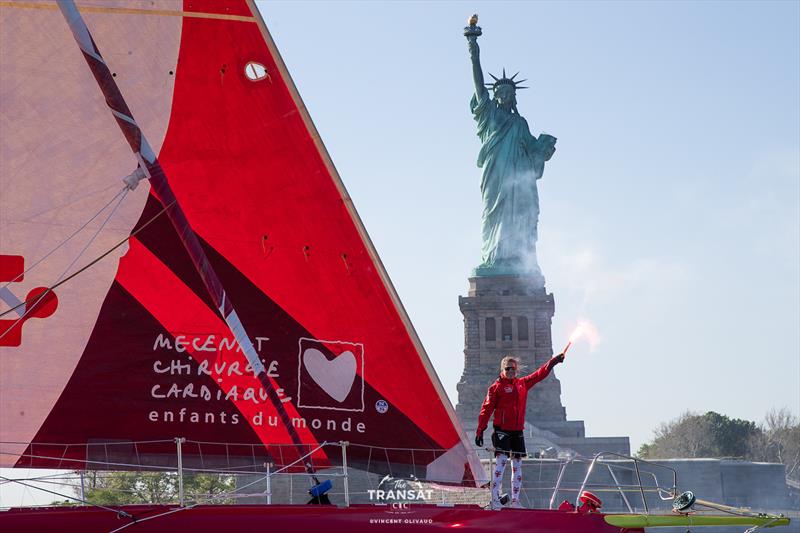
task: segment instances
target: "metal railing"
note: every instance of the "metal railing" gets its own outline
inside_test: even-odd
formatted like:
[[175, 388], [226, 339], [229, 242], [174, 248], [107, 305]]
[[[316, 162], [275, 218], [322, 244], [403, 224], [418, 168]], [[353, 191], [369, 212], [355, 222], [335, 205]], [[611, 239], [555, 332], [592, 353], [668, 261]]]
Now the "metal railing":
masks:
[[[631, 503], [629, 496], [632, 492], [638, 494], [641, 499], [644, 514], [650, 513], [647, 494], [656, 494], [661, 501], [672, 501], [677, 494], [677, 471], [671, 467], [613, 452], [599, 452], [589, 462], [585, 458], [577, 457], [566, 460], [561, 466], [549, 504], [549, 509], [553, 508], [559, 492], [562, 491], [575, 492], [575, 506], [579, 506], [581, 494], [588, 489], [599, 492], [616, 492], [620, 497], [628, 511], [632, 513], [638, 510]], [[576, 489], [564, 488], [562, 484], [565, 473], [572, 464], [588, 464], [582, 483]], [[605, 466], [613, 483], [589, 483], [597, 465]], [[643, 470], [642, 465], [661, 471], [665, 471], [671, 474], [671, 486], [666, 488], [660, 485], [657, 474], [651, 470]], [[616, 475], [620, 471], [627, 472], [635, 477], [635, 483], [621, 483]], [[652, 485], [643, 483], [643, 477], [652, 478]]]
[[[60, 478], [34, 481], [52, 488], [60, 481], [72, 488], [79, 498], [64, 494], [64, 498], [87, 503], [83, 471], [95, 471], [92, 476], [103, 475], [103, 471], [139, 471], [165, 473], [172, 477], [177, 489], [169, 501], [185, 506], [246, 501], [271, 505], [278, 503], [293, 503], [316, 483], [316, 479], [342, 479], [328, 494], [346, 507], [354, 503], [387, 503], [374, 495], [389, 474], [403, 480], [401, 465], [413, 472], [423, 472], [432, 455], [446, 451], [442, 450], [373, 447], [344, 441], [309, 446], [300, 457], [285, 445], [260, 446], [247, 444], [205, 442], [176, 437], [171, 439], [136, 442], [111, 442], [80, 444], [36, 444], [17, 456], [22, 464], [38, 462], [75, 471]], [[523, 462], [525, 470], [521, 501], [529, 507], [553, 508], [559, 493], [574, 493], [576, 506], [583, 490], [614, 493], [630, 513], [639, 507], [631, 494], [638, 494], [645, 512], [649, 512], [648, 495], [655, 492], [663, 501], [676, 495], [677, 473], [672, 468], [611, 452], [605, 452], [590, 458], [529, 459]], [[491, 497], [489, 486], [477, 487], [467, 479], [460, 484], [445, 484], [412, 475], [406, 479], [425, 491], [426, 499], [409, 502], [442, 505], [468, 504], [488, 506]], [[227, 477], [235, 476], [234, 484], [221, 493], [198, 494], [195, 489], [187, 489], [187, 475], [216, 474]], [[671, 472], [672, 487], [662, 488], [654, 469]], [[568, 480], [567, 470], [579, 467], [587, 469], [582, 478]], [[600, 467], [607, 473], [607, 484], [595, 481]], [[294, 482], [298, 478], [309, 480], [306, 489]], [[350, 460], [351, 450], [358, 459], [355, 469]], [[491, 474], [492, 462], [484, 462], [487, 474]], [[391, 463], [396, 457], [401, 457], [405, 465]], [[0, 454], [11, 454], [3, 450], [0, 442]]]

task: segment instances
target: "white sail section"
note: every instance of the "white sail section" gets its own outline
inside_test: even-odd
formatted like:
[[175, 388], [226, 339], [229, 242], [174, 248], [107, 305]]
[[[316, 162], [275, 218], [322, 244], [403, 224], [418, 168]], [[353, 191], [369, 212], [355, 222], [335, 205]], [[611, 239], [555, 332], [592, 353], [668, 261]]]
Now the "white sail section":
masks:
[[[55, 1], [2, 1], [0, 5], [0, 230], [0, 313], [10, 310], [38, 287], [48, 287], [92, 260], [127, 236], [141, 215], [150, 186], [145, 181], [134, 191], [123, 192], [122, 178], [135, 170], [137, 162], [108, 109], [96, 83]], [[95, 265], [87, 274], [54, 290], [57, 303], [53, 313], [25, 313], [22, 307], [0, 317], [0, 423], [4, 441], [19, 442], [18, 446], [3, 444], [0, 466], [13, 465], [47, 417], [80, 359], [115, 274], [124, 248]], [[157, 154], [165, 137], [171, 107], [183, 17], [164, 14], [181, 6], [170, 0], [104, 0], [77, 2], [133, 112]], [[20, 269], [31, 269], [21, 277]]]

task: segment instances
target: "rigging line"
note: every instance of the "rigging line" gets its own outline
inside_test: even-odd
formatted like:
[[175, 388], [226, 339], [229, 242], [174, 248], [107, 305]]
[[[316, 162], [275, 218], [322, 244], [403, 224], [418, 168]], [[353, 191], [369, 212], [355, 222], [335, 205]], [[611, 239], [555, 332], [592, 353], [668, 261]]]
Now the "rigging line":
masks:
[[27, 273], [34, 269], [38, 265], [63, 246], [80, 232], [98, 216], [122, 194], [128, 189], [124, 187], [96, 213], [81, 226], [55, 247], [14, 278], [3, 285], [0, 290], [7, 288], [10, 284], [18, 281]]
[[[129, 463], [121, 463], [106, 461], [96, 461], [83, 459], [48, 456], [29, 454], [22, 454], [0, 451], [0, 455], [8, 455], [28, 459], [39, 459], [54, 462], [81, 463], [85, 465], [94, 464], [105, 466], [136, 467], [140, 468], [144, 465]], [[171, 472], [173, 468], [166, 466], [150, 465], [143, 471], [164, 472]]]
[[[14, 456], [19, 458], [43, 460], [52, 462], [65, 463], [82, 463], [84, 467], [83, 470], [93, 470], [87, 467], [95, 464], [109, 467], [107, 466], [131, 467], [146, 468], [140, 463], [123, 463], [107, 461], [97, 461], [82, 459], [53, 456], [28, 454], [21, 454], [17, 453], [0, 451], [0, 455]], [[186, 472], [233, 474], [253, 474], [259, 472], [252, 470], [233, 470], [208, 468], [210, 469], [184, 468]], [[167, 466], [150, 465], [142, 472], [170, 472], [174, 468]], [[255, 469], [259, 467], [264, 463], [251, 463], [253, 464], [242, 465], [241, 469], [251, 467]]]
[[[61, 443], [44, 442], [37, 442], [37, 446], [49, 446], [72, 447], [106, 446], [109, 443], [99, 442]], [[113, 445], [142, 444], [174, 443], [174, 439], [157, 439], [155, 440], [150, 440], [134, 441], [128, 440], [114, 441]], [[0, 441], [0, 445], [7, 444], [13, 445], [28, 444], [30, 443], [27, 441]], [[139, 231], [132, 233], [131, 237], [137, 233]]]
[[[393, 447], [379, 446], [357, 443], [350, 443], [348, 446], [365, 448], [386, 450], [397, 451], [411, 451], [434, 452], [445, 452], [449, 450], [445, 448], [413, 448]], [[492, 448], [485, 448], [486, 450], [491, 451], [494, 449]]]
[[[210, 445], [215, 445], [233, 447], [251, 447], [253, 443], [241, 442], [231, 442], [209, 441], [193, 440], [187, 438], [186, 442], [187, 444]], [[261, 443], [271, 447], [293, 447], [294, 443]], [[137, 443], [147, 441], [133, 441]], [[14, 444], [25, 444], [23, 443], [11, 443]]]
[[[56, 281], [57, 284], [67, 273], [95, 240], [108, 223], [115, 213], [126, 197], [129, 189], [125, 188], [122, 195], [119, 199], [117, 203], [100, 226], [94, 233], [81, 250], [64, 270]], [[53, 291], [50, 289], [46, 289], [29, 308], [26, 304], [23, 314], [16, 319], [3, 333], [0, 333], [0, 340], [7, 334], [16, 327], [17, 324], [24, 320], [32, 310], [36, 308], [36, 305]]]
[[[80, 486], [77, 479], [74, 481], [69, 481], [73, 478], [63, 480], [55, 479], [54, 480], [30, 478], [21, 478], [17, 480], [0, 480], [0, 486], [17, 481], [24, 481], [35, 482], [39, 484], [50, 485], [63, 486], [67, 486], [71, 488], [76, 488]], [[123, 489], [115, 489], [118, 490], [125, 490]]]
[[[45, 482], [49, 482], [52, 480], [60, 480], [67, 481], [75, 479], [75, 480], [79, 479], [79, 476], [72, 475], [68, 474], [47, 474], [49, 475], [38, 476], [19, 478], [15, 478], [16, 480], [23, 481], [33, 481], [45, 483]], [[0, 484], [1, 485], [9, 482], [7, 481], [1, 481]]]
[[[47, 289], [48, 291], [52, 291], [58, 287], [64, 284], [91, 267], [110, 254], [146, 228], [148, 226], [175, 204], [177, 200], [172, 200], [145, 223], [125, 238], [120, 241], [108, 250], [75, 272]], [[31, 298], [1, 313], [0, 318], [35, 300], [35, 298]]]
[[135, 522], [134, 516], [125, 511], [108, 507], [76, 497], [53, 491], [25, 483], [19, 480], [4, 477], [0, 475], [0, 479], [10, 482], [17, 483], [28, 488], [42, 491], [61, 497], [69, 499], [92, 506], [113, 512], [121, 517], [129, 518]]

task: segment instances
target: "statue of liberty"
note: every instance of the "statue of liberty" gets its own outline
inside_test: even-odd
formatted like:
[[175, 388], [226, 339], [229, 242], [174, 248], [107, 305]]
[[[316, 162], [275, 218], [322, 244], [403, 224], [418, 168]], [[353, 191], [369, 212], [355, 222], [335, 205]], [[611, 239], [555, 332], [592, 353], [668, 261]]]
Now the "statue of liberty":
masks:
[[[551, 158], [555, 150], [556, 138], [543, 133], [537, 138], [531, 134], [527, 122], [517, 111], [516, 90], [527, 88], [520, 85], [524, 80], [515, 81], [517, 74], [508, 79], [504, 68], [501, 79], [491, 75], [494, 83], [485, 83], [480, 63], [477, 39], [482, 33], [477, 24], [477, 15], [473, 15], [464, 31], [471, 56], [475, 92], [471, 101], [471, 109], [477, 124], [477, 132], [482, 144], [476, 164], [483, 169], [480, 186], [482, 197], [482, 262], [473, 273], [479, 276], [508, 275], [541, 275], [536, 256], [539, 208], [537, 182], [542, 176], [545, 162]], [[488, 94], [487, 85], [493, 89], [493, 98]]]

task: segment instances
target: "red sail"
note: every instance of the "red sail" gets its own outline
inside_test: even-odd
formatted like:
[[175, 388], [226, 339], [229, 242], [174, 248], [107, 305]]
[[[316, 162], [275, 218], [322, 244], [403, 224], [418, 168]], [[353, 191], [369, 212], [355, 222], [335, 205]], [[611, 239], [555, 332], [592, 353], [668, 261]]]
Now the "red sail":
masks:
[[[55, 2], [1, 3], [4, 30], [0, 44], [2, 147], [0, 213], [0, 362], [0, 461], [6, 466], [101, 468], [109, 464], [166, 465], [173, 450], [172, 437], [185, 437], [185, 460], [247, 464], [267, 460], [286, 465], [301, 453], [291, 445], [290, 431], [255, 376], [220, 311], [214, 303], [162, 205], [144, 180], [135, 191], [125, 191], [121, 180], [138, 166]], [[402, 469], [445, 482], [482, 478], [480, 466], [464, 439], [453, 410], [253, 3], [242, 0], [186, 0], [180, 12], [173, 1], [153, 2], [78, 2], [90, 33], [138, 124], [154, 149], [178, 203], [236, 311], [304, 448], [310, 451], [325, 442], [349, 441], [348, 460], [376, 470]], [[326, 447], [312, 455], [319, 466], [339, 462], [338, 450]], [[125, 245], [73, 277], [68, 277], [130, 235]], [[39, 302], [37, 295], [58, 282], [63, 282]]]

